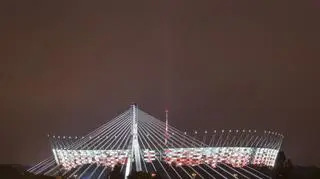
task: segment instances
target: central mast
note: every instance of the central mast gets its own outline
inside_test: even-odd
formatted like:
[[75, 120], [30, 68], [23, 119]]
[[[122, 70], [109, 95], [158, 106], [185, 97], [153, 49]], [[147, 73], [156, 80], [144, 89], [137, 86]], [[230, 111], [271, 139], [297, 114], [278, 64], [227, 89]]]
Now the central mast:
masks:
[[140, 150], [138, 139], [138, 129], [137, 112], [137, 107], [134, 103], [132, 106], [132, 156], [134, 156], [135, 165], [136, 167], [136, 171], [141, 171], [142, 169], [141, 165]]
[[133, 167], [132, 166], [132, 162], [135, 162], [136, 171], [142, 171], [140, 153], [140, 148], [138, 140], [138, 130], [137, 111], [137, 107], [134, 103], [131, 107], [132, 124], [131, 129], [132, 140], [131, 147], [131, 151], [129, 154], [126, 164], [125, 179], [128, 179]]

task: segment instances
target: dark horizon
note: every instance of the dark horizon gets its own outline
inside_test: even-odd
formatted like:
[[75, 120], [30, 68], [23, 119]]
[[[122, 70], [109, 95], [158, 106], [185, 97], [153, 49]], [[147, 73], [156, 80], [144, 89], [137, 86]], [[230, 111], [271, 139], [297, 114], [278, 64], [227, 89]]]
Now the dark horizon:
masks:
[[72, 2], [12, 1], [1, 4], [0, 80], [0, 109], [1, 119], [0, 128], [1, 144], [0, 163], [34, 164], [42, 160], [50, 154], [50, 148], [46, 134], [51, 133], [62, 135], [83, 135], [109, 120], [134, 102], [153, 115], [163, 119], [165, 108], [169, 109], [170, 124], [182, 130], [250, 129], [279, 131], [285, 135], [283, 149], [288, 157], [297, 165], [319, 165], [320, 157], [319, 123], [320, 99], [319, 71], [320, 23], [320, 5], [317, 1], [294, 2], [259, 2], [255, 1], [237, 2], [226, 1], [220, 2], [205, 1], [196, 3], [172, 1], [167, 0], [162, 2], [121, 2], [86, 3], [82, 1]]

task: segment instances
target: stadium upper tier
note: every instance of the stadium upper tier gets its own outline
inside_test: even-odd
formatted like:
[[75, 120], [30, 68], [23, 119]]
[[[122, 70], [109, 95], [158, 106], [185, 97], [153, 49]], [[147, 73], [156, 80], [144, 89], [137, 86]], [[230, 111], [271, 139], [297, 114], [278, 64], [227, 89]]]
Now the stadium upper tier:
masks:
[[[192, 167], [200, 167], [202, 171], [206, 171], [206, 174], [213, 177], [207, 169], [220, 173], [219, 176], [224, 176], [223, 172], [218, 172], [217, 168], [221, 169], [221, 165], [231, 167], [229, 168], [239, 167], [243, 168], [252, 165], [259, 165], [273, 167], [282, 142], [283, 136], [279, 133], [267, 131], [260, 133], [255, 130], [213, 130], [211, 133], [206, 131], [201, 134], [196, 131], [189, 133], [180, 131], [168, 124], [167, 114], [165, 122], [159, 120], [137, 108], [137, 105], [132, 105], [129, 109], [85, 136], [81, 137], [59, 136], [50, 135], [49, 138], [52, 145], [53, 159], [48, 159], [47, 166], [40, 169], [35, 166], [29, 170], [35, 173], [43, 173], [47, 175], [54, 175], [62, 169], [63, 176], [72, 176], [82, 171], [80, 177], [91, 167], [95, 166], [95, 172], [101, 166], [112, 169], [116, 164], [121, 164], [123, 172], [127, 177], [132, 170], [139, 171], [155, 172], [160, 170], [157, 167], [164, 171], [173, 170], [175, 174], [183, 178], [177, 171], [176, 167], [183, 169], [186, 167], [191, 169], [195, 173], [201, 175]], [[252, 176], [259, 177], [248, 170], [245, 170]], [[171, 178], [169, 172], [165, 172], [167, 177]], [[81, 169], [89, 164], [86, 171]], [[184, 170], [188, 175], [192, 177], [188, 170]], [[241, 174], [241, 172], [235, 172]]]

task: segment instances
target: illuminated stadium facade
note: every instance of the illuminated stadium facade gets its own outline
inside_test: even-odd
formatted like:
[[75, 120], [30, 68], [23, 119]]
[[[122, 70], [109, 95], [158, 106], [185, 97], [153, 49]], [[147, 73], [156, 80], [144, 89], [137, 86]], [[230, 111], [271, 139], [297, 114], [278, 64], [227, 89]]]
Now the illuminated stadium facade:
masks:
[[152, 173], [158, 173], [164, 178], [193, 178], [197, 176], [201, 178], [271, 178], [253, 167], [256, 166], [262, 166], [273, 167], [283, 139], [282, 135], [276, 132], [266, 131], [260, 133], [255, 130], [215, 130], [210, 132], [206, 131], [201, 134], [196, 131], [189, 133], [180, 131], [168, 124], [168, 113], [166, 110], [166, 116], [165, 123], [139, 109], [136, 105], [132, 105], [129, 109], [87, 135], [82, 137], [57, 136], [51, 135], [49, 136], [52, 146], [53, 156], [29, 169], [28, 171], [37, 174], [52, 175], [50, 176], [62, 175], [67, 177], [86, 178], [105, 178], [112, 169], [117, 165], [121, 166], [121, 172], [126, 179], [132, 171], [142, 171]]

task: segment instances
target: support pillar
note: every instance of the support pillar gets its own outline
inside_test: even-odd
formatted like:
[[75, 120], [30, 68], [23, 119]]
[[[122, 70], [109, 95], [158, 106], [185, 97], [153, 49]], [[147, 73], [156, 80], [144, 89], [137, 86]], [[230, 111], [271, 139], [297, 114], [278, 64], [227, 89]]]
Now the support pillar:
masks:
[[131, 152], [128, 157], [126, 164], [125, 178], [127, 179], [132, 169], [132, 163], [134, 160], [135, 164], [135, 168], [137, 172], [142, 171], [141, 163], [141, 159], [140, 148], [138, 140], [138, 130], [137, 111], [137, 107], [136, 105], [132, 105], [131, 107], [132, 111], [132, 126], [131, 131], [132, 139], [131, 148]]
[[132, 145], [132, 152], [135, 160], [136, 171], [142, 171], [141, 162], [140, 148], [138, 140], [138, 129], [137, 112], [136, 108], [137, 109], [136, 105], [132, 105], [132, 110], [133, 124]]

